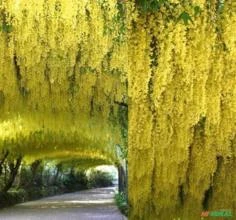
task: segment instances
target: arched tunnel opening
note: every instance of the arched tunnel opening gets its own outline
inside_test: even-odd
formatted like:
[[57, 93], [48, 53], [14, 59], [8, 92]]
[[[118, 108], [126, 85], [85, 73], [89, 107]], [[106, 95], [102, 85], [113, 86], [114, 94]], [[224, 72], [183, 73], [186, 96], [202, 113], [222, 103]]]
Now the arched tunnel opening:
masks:
[[[82, 213], [77, 215], [84, 215], [83, 210], [87, 210], [87, 206], [94, 210], [89, 206], [92, 204], [98, 206], [102, 205], [109, 208], [114, 202], [114, 197], [121, 193], [126, 195], [123, 199], [127, 199], [127, 171], [125, 166], [127, 158], [126, 150], [124, 147], [126, 142], [124, 132], [127, 132], [127, 128], [120, 129], [121, 124], [127, 115], [125, 111], [119, 111], [120, 119], [114, 122], [114, 121], [107, 120], [98, 113], [99, 117], [88, 113], [80, 112], [78, 117], [70, 112], [61, 112], [55, 113], [54, 110], [49, 113], [18, 111], [17, 116], [13, 113], [3, 115], [0, 125], [1, 142], [0, 165], [0, 207], [7, 207], [16, 203], [26, 202], [20, 206], [22, 209], [29, 209], [33, 206], [33, 210], [46, 209], [58, 209], [65, 210], [71, 208], [79, 208]], [[61, 193], [65, 196], [61, 198], [56, 198], [52, 201], [49, 199], [42, 202], [28, 203], [26, 201], [36, 200], [50, 196], [60, 195]], [[102, 165], [106, 167], [105, 171], [100, 169]], [[71, 196], [71, 192], [75, 193], [76, 197]]]

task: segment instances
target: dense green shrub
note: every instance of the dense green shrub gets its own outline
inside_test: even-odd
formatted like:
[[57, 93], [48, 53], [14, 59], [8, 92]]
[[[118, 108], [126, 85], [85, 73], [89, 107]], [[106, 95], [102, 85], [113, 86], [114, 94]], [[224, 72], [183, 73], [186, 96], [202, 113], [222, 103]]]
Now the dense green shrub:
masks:
[[43, 197], [43, 193], [42, 192], [41, 187], [31, 186], [33, 187], [28, 188], [27, 191], [27, 195], [29, 200], [33, 200], [38, 199], [42, 197]]
[[78, 190], [87, 189], [88, 181], [85, 171], [80, 171], [74, 172], [76, 171], [71, 171], [69, 174], [65, 175], [63, 182], [64, 188], [65, 191], [68, 192]]
[[63, 193], [62, 189], [60, 187], [56, 186], [48, 186], [46, 187], [42, 187], [41, 189], [41, 193], [42, 197], [52, 196], [60, 193]]
[[88, 180], [88, 184], [89, 188], [101, 187], [105, 187], [112, 186], [113, 184], [113, 176], [110, 174], [109, 173], [98, 170], [92, 170], [89, 175]]
[[22, 190], [17, 190], [19, 191], [13, 190], [15, 191], [10, 191], [5, 193], [1, 192], [0, 195], [0, 206], [1, 208], [4, 207], [10, 206], [15, 204], [18, 203], [25, 202], [23, 201], [27, 200], [27, 195], [26, 191]]

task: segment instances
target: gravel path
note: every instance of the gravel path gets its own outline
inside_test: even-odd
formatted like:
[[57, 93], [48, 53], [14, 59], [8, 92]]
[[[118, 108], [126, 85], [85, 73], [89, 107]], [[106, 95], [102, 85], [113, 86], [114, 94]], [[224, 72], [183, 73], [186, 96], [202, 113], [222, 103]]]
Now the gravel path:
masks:
[[124, 219], [114, 203], [114, 188], [98, 188], [100, 189], [85, 190], [74, 193], [62, 194], [64, 195], [50, 197], [35, 201], [23, 203], [10, 208], [0, 210], [0, 220], [122, 220]]

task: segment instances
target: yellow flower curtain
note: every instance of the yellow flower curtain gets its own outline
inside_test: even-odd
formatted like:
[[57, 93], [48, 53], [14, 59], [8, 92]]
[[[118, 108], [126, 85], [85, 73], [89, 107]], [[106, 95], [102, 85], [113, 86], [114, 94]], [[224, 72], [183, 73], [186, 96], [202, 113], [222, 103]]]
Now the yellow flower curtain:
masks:
[[178, 217], [186, 219], [199, 219], [202, 209], [212, 210], [221, 208], [234, 209], [236, 200], [234, 196], [236, 180], [235, 160], [236, 108], [236, 63], [234, 59], [236, 50], [236, 13], [233, 1], [203, 1], [190, 2], [174, 1], [166, 1], [154, 7], [153, 1], [138, 1], [141, 8], [137, 7], [131, 10], [132, 15], [136, 13], [130, 27], [128, 44], [129, 48], [128, 94], [130, 99], [129, 108], [129, 197], [131, 208], [130, 219], [177, 219]]

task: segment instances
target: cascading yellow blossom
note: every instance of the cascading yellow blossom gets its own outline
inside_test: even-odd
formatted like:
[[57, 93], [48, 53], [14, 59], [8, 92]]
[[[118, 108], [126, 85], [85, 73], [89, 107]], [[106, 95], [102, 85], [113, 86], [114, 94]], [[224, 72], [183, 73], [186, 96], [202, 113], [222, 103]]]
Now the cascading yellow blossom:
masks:
[[[234, 32], [236, 31], [235, 19], [236, 11], [232, 1], [193, 1], [193, 5], [183, 4], [178, 1], [168, 1], [172, 4], [176, 4], [172, 11], [164, 5], [158, 10], [154, 11], [139, 12], [138, 18], [134, 18], [129, 32], [128, 51], [129, 56], [128, 87], [129, 101], [129, 183], [130, 219], [134, 220], [173, 219], [199, 219], [202, 211], [207, 210], [230, 209], [234, 212], [236, 201], [234, 196], [236, 180], [235, 171], [236, 113], [236, 95], [235, 91], [236, 79], [235, 53], [236, 49], [236, 40]], [[171, 16], [176, 18], [170, 20]]]
[[[113, 66], [110, 67], [111, 58], [117, 52], [112, 48], [118, 48], [119, 43], [114, 40], [119, 37], [118, 21], [114, 23], [119, 12], [116, 2], [112, 0], [105, 1], [81, 0], [54, 0], [50, 1], [42, 0], [2, 0], [0, 4], [0, 96], [0, 150], [8, 149], [18, 154], [23, 154], [28, 157], [35, 158], [58, 158], [71, 156], [81, 158], [82, 156], [95, 161], [103, 161], [109, 163], [114, 163], [118, 161], [116, 146], [121, 144], [120, 128], [113, 120], [119, 117], [118, 112], [121, 103], [126, 101], [126, 81], [121, 82], [119, 74], [113, 74]], [[104, 62], [108, 67], [104, 69]]]

